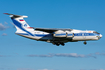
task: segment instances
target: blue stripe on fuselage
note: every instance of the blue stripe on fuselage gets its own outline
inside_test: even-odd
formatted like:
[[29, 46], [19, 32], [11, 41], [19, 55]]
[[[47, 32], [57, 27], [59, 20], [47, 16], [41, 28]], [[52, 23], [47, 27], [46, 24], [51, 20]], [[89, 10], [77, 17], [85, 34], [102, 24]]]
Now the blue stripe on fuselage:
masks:
[[[98, 34], [90, 33], [84, 33], [86, 34], [82, 33], [75, 33], [74, 36], [96, 36]], [[35, 36], [40, 37], [48, 37], [52, 35], [50, 34], [34, 34]], [[20, 33], [16, 33], [19, 34], [24, 35], [28, 35], [30, 34]], [[71, 34], [70, 33], [70, 35], [71, 35]], [[83, 34], [85, 35], [82, 35]]]
[[[91, 33], [74, 33], [74, 37], [75, 36], [95, 36], [99, 34]], [[55, 34], [55, 36], [61, 36], [66, 35], [66, 34]], [[67, 37], [68, 36], [72, 36], [73, 34], [67, 34]]]
[[29, 35], [34, 36], [33, 34], [23, 28], [21, 23], [20, 23], [14, 19], [12, 19], [12, 20], [17, 27], [18, 27], [22, 30], [28, 33]]
[[74, 33], [74, 36], [96, 36], [98, 34], [92, 33]]
[[[95, 36], [99, 34], [91, 33], [74, 33], [74, 37], [75, 36]], [[66, 34], [55, 34], [55, 36], [61, 36], [66, 35]], [[67, 34], [67, 37], [68, 36], [72, 36], [73, 34]]]

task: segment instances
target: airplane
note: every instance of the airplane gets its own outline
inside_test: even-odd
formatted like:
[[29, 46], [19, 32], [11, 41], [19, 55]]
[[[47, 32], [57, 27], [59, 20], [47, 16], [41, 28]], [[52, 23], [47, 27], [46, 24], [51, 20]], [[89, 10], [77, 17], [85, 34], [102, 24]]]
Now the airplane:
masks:
[[84, 30], [69, 29], [65, 29], [51, 28], [39, 28], [31, 27], [26, 23], [27, 22], [23, 19], [29, 17], [27, 16], [15, 15], [13, 14], [5, 13], [3, 14], [10, 15], [11, 19], [13, 22], [13, 23], [17, 30], [15, 33], [16, 34], [21, 36], [24, 37], [35, 40], [39, 41], [43, 41], [51, 43], [57, 46], [61, 45], [64, 46], [65, 44], [65, 43], [69, 42], [73, 42], [84, 41], [85, 46], [87, 43], [86, 41], [97, 40], [99, 40], [102, 36], [101, 34], [95, 31], [88, 30], [82, 31]]

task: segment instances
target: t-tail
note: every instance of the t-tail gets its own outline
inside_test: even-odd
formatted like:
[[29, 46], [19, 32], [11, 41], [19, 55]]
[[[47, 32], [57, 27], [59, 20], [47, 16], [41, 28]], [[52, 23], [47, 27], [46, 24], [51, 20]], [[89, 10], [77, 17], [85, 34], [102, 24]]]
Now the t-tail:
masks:
[[28, 25], [24, 19], [25, 18], [29, 17], [27, 16], [23, 16], [17, 15], [6, 13], [3, 14], [10, 15], [11, 19], [12, 19], [13, 23], [16, 28], [17, 29], [16, 34], [25, 35], [34, 36], [33, 31], [34, 33], [34, 29]]

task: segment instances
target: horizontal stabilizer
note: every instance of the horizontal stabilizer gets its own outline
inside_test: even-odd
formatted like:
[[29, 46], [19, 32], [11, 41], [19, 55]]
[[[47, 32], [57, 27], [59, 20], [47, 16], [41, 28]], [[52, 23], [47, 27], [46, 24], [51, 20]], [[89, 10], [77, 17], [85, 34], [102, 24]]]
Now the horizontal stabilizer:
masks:
[[17, 15], [6, 13], [3, 14], [10, 15], [12, 15], [9, 17], [13, 18], [17, 18], [20, 17], [27, 18], [29, 16], [25, 16]]

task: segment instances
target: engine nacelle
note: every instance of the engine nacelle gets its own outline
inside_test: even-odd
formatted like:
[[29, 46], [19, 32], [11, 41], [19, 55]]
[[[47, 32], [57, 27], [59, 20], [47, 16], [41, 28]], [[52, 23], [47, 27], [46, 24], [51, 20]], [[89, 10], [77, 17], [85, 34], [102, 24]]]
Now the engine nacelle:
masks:
[[56, 37], [66, 37], [67, 35], [68, 34], [64, 31], [61, 30], [54, 32], [53, 36]]
[[55, 37], [63, 37], [72, 38], [74, 35], [72, 32], [59, 30], [59, 31], [54, 32], [53, 35]]
[[74, 33], [71, 32], [67, 32], [67, 36], [65, 37], [70, 38], [74, 37]]

